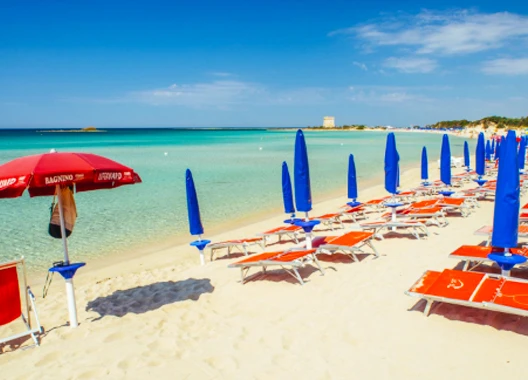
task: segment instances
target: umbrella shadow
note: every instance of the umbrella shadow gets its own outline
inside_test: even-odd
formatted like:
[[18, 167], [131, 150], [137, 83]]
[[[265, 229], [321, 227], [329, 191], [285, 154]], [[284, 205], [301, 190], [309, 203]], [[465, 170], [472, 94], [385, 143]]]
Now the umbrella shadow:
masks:
[[174, 282], [172, 281], [160, 282], [124, 290], [119, 290], [108, 296], [97, 298], [86, 305], [86, 311], [95, 311], [101, 316], [92, 320], [93, 322], [107, 316], [113, 316], [122, 317], [129, 313], [140, 314], [155, 310], [165, 305], [188, 300], [197, 301], [203, 293], [211, 293], [215, 290], [209, 279], [197, 279], [191, 278], [181, 281]]

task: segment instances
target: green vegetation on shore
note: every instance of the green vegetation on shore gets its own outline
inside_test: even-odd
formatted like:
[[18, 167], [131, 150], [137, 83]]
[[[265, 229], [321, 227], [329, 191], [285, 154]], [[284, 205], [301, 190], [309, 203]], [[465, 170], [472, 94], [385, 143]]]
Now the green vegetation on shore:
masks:
[[503, 128], [528, 128], [528, 117], [515, 118], [511, 118], [499, 116], [491, 116], [480, 119], [473, 121], [465, 120], [461, 120], [441, 121], [427, 127], [436, 128], [448, 128], [460, 126], [463, 127], [473, 127], [481, 125], [486, 129], [490, 127]]

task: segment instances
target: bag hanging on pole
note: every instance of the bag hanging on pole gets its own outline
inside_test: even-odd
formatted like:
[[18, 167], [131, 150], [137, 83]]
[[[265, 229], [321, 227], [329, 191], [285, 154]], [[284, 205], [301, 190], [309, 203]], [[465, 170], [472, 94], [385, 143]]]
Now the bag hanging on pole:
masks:
[[[77, 215], [76, 206], [73, 194], [73, 188], [69, 186], [60, 188], [60, 194], [56, 194], [56, 196], [60, 196], [62, 201], [64, 218], [65, 225], [66, 237], [70, 236], [74, 227]], [[59, 205], [58, 202], [54, 206], [52, 202], [52, 211], [48, 231], [51, 236], [58, 239], [62, 238], [60, 223]]]

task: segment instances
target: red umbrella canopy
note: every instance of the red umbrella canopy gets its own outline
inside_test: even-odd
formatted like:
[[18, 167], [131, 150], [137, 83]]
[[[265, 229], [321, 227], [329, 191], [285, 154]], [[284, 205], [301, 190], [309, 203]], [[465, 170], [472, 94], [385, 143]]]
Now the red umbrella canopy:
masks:
[[28, 189], [30, 196], [54, 195], [56, 185], [75, 185], [76, 192], [118, 187], [123, 185], [141, 183], [139, 175], [132, 169], [117, 162], [98, 155], [87, 153], [78, 153], [54, 152], [44, 154], [21, 157], [6, 163], [0, 166], [0, 198], [12, 198], [21, 196], [24, 191]]

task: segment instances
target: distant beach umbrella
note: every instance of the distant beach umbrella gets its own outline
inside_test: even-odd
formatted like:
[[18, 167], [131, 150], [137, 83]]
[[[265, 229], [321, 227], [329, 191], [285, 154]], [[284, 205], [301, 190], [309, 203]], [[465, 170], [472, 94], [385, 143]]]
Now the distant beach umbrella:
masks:
[[387, 136], [385, 154], [384, 162], [385, 180], [385, 188], [389, 193], [393, 194], [397, 194], [397, 188], [399, 180], [399, 156], [396, 147], [396, 142], [394, 133], [390, 132]]
[[308, 212], [312, 210], [312, 204], [311, 189], [307, 148], [303, 132], [299, 129], [296, 135], [294, 158], [294, 174], [295, 196], [295, 203], [297, 211]]
[[526, 155], [526, 140], [523, 136], [520, 141], [519, 145], [518, 158], [518, 164], [520, 172], [524, 171]]
[[496, 141], [495, 152], [495, 160], [497, 160], [499, 158], [500, 152], [500, 139]]
[[425, 146], [422, 148], [421, 163], [421, 179], [425, 182], [427, 182], [428, 178], [428, 163], [427, 150]]
[[464, 166], [466, 166], [468, 172], [469, 170], [470, 172], [470, 159], [469, 146], [467, 141], [464, 141]]
[[496, 139], [494, 138], [492, 138], [491, 147], [491, 152], [494, 156], [495, 153]]
[[[481, 132], [478, 137], [475, 156], [475, 167], [477, 175], [481, 177], [485, 175], [485, 151], [484, 134]], [[496, 156], [498, 156], [497, 153]], [[498, 148], [498, 143], [497, 146]]]
[[492, 240], [492, 247], [511, 248], [517, 247], [518, 241], [519, 216], [520, 200], [520, 183], [515, 131], [509, 130], [505, 142], [501, 142], [501, 149], [496, 188]]
[[486, 141], [485, 150], [485, 159], [486, 161], [490, 161], [491, 159], [491, 154], [492, 154], [490, 141], [488, 140]]
[[201, 219], [198, 200], [193, 177], [191, 172], [188, 168], [186, 171], [186, 188], [187, 206], [189, 227], [191, 235], [198, 235], [199, 239], [190, 243], [191, 245], [196, 247], [199, 250], [201, 265], [205, 265], [204, 248], [211, 241], [200, 238], [204, 231]]
[[440, 178], [442, 182], [446, 185], [451, 185], [451, 153], [450, 149], [449, 138], [447, 134], [443, 135], [441, 150], [440, 165]]
[[284, 212], [292, 215], [292, 220], [295, 215], [295, 210], [293, 198], [293, 193], [291, 181], [289, 172], [288, 167], [286, 162], [282, 162], [282, 192], [283, 198]]
[[352, 199], [352, 202], [347, 203], [349, 206], [354, 207], [359, 206], [361, 203], [356, 200], [358, 198], [357, 177], [355, 163], [353, 154], [350, 154], [349, 157], [348, 170], [347, 193], [349, 199]]

